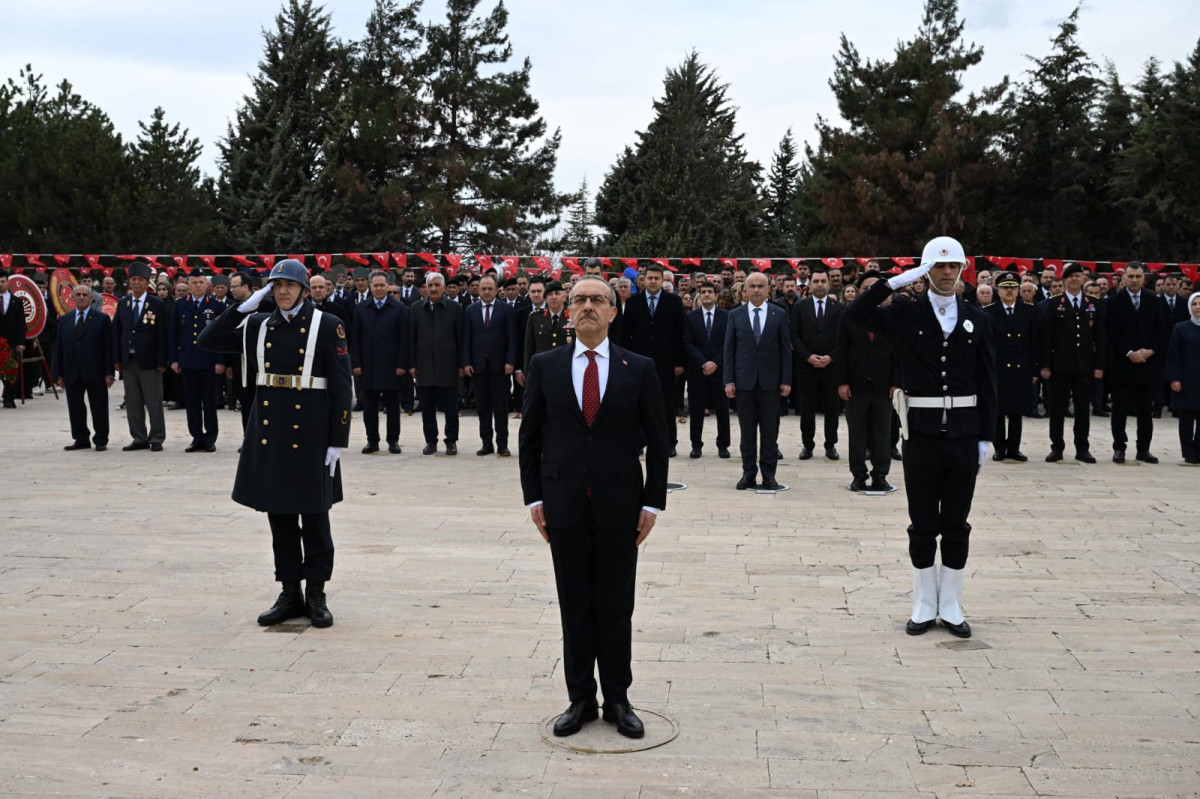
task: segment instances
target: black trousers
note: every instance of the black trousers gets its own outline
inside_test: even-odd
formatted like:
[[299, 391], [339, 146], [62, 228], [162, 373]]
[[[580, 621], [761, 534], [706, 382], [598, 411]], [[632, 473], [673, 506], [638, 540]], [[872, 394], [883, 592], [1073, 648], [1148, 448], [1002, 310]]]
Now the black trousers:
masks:
[[627, 692], [632, 681], [631, 664], [631, 619], [634, 608], [637, 555], [636, 529], [602, 529], [597, 522], [591, 501], [586, 500], [580, 523], [574, 528], [548, 527], [563, 631], [564, 671], [569, 699], [573, 701], [595, 697], [597, 688], [594, 672], [599, 667], [599, 685], [606, 703], [628, 702]]
[[1200, 457], [1200, 421], [1200, 414], [1196, 411], [1175, 409], [1178, 420], [1179, 436], [1182, 456], [1186, 459], [1195, 459]]
[[424, 438], [427, 444], [436, 443], [438, 436], [437, 413], [440, 409], [445, 415], [445, 439], [447, 443], [458, 442], [459, 420], [457, 402], [457, 386], [442, 387], [438, 386], [417, 386], [417, 393], [421, 406]]
[[855, 478], [865, 480], [868, 474], [866, 463], [866, 449], [870, 450], [871, 467], [870, 477], [884, 479], [889, 473], [891, 462], [891, 441], [893, 409], [885, 386], [882, 391], [876, 390], [853, 391], [846, 407], [849, 444], [849, 468]]
[[107, 445], [110, 432], [108, 404], [108, 387], [102, 379], [98, 382], [65, 382], [65, 388], [72, 439], [75, 443], [84, 444], [89, 443], [88, 406], [90, 406], [93, 426], [96, 430], [92, 440], [96, 445]]
[[946, 568], [963, 569], [967, 561], [971, 527], [967, 521], [972, 502], [978, 470], [978, 438], [951, 439], [911, 432], [903, 450], [903, 465], [910, 522], [908, 529], [910, 558], [913, 566], [919, 569], [934, 566], [940, 536], [941, 562]]
[[508, 439], [508, 414], [510, 377], [502, 371], [498, 372], [476, 372], [472, 379], [474, 385], [480, 437], [484, 445], [491, 446], [494, 432], [496, 447], [507, 447]]
[[275, 580], [281, 582], [294, 582], [303, 580], [324, 582], [331, 578], [334, 558], [334, 547], [332, 539], [328, 512], [299, 514], [267, 513], [271, 531], [275, 566]]
[[1127, 445], [1126, 423], [1128, 415], [1134, 415], [1137, 421], [1136, 442], [1136, 450], [1141, 452], [1149, 450], [1153, 433], [1153, 409], [1155, 400], [1159, 393], [1159, 387], [1156, 383], [1140, 384], [1111, 385], [1112, 403], [1111, 424], [1115, 449], [1125, 449]]
[[694, 375], [688, 381], [688, 398], [690, 425], [690, 438], [693, 448], [701, 449], [703, 445], [703, 431], [706, 409], [711, 409], [716, 418], [717, 428], [716, 444], [718, 448], [729, 448], [731, 440], [729, 399], [726, 395], [720, 370], [707, 377], [699, 374]]
[[511, 382], [511, 400], [510, 409], [518, 413], [521, 411], [523, 404], [524, 388], [516, 381], [515, 373], [508, 378]]
[[766, 389], [756, 386], [753, 390], [737, 391], [737, 413], [740, 429], [740, 447], [743, 475], [752, 479], [760, 470], [764, 479], [775, 479], [778, 454], [779, 409], [781, 398], [778, 388]]
[[676, 416], [675, 391], [675, 376], [672, 370], [660, 371], [658, 373], [664, 404], [664, 408], [668, 429], [669, 441], [671, 448], [675, 448], [678, 442], [678, 434]]
[[818, 410], [824, 415], [824, 447], [828, 449], [836, 445], [838, 437], [839, 400], [834, 370], [828, 368], [808, 370], [797, 374], [796, 387], [800, 393], [800, 425], [803, 446], [815, 450], [815, 419]]
[[373, 390], [364, 388], [361, 398], [363, 405], [362, 417], [368, 444], [379, 444], [379, 413], [381, 406], [385, 412], [387, 443], [392, 444], [398, 443], [400, 432], [400, 402], [399, 389], [383, 390]]
[[406, 413], [411, 413], [414, 407], [415, 399], [415, 385], [412, 376], [407, 373], [400, 377], [399, 400], [400, 405]]
[[1023, 432], [1023, 418], [1021, 414], [998, 414], [996, 430], [993, 439], [994, 447], [996, 452], [1005, 455], [1019, 451]]
[[1049, 381], [1051, 394], [1049, 431], [1052, 449], [1060, 452], [1065, 449], [1064, 434], [1064, 422], [1068, 404], [1073, 400], [1074, 408], [1073, 431], [1076, 450], [1086, 450], [1089, 446], [1090, 415], [1088, 409], [1092, 400], [1092, 394], [1094, 387], [1094, 378], [1091, 373], [1079, 374], [1053, 373]]
[[194, 443], [206, 445], [215, 444], [218, 436], [217, 402], [223, 375], [218, 375], [211, 369], [185, 369], [181, 373], [185, 400], [188, 429]]

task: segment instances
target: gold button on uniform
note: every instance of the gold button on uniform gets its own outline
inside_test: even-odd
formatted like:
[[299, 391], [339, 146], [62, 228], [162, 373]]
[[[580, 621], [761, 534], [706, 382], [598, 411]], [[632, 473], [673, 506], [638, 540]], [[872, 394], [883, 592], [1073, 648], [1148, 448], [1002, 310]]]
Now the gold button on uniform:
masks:
[[269, 401], [265, 400], [264, 400], [262, 404], [265, 407], [269, 406]]
[[272, 343], [271, 342], [267, 342], [265, 346], [268, 348], [270, 348], [272, 347]]
[[293, 425], [293, 429], [295, 430], [299, 430], [300, 429], [298, 423], [297, 425]]
[[265, 362], [264, 365], [265, 368], [269, 368], [270, 366], [269, 362]]
[[306, 333], [307, 332], [305, 328], [301, 327], [299, 332], [302, 334]]
[[301, 405], [298, 404], [294, 406], [296, 410], [301, 410]]
[[268, 444], [267, 439], [266, 440], [265, 438], [261, 440], [261, 444], [264, 445]]
[[265, 426], [269, 424], [269, 420], [264, 419], [262, 423]]
[[298, 449], [298, 444], [293, 444], [292, 447], [294, 450], [297, 449]]
[[303, 355], [305, 351], [303, 350], [305, 349], [301, 348], [298, 350], [299, 354]]

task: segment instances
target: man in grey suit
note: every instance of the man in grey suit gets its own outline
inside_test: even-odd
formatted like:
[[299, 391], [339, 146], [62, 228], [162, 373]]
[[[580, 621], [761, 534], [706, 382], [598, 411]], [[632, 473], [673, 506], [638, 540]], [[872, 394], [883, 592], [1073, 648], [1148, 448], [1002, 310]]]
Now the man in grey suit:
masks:
[[[779, 487], [775, 479], [778, 450], [777, 442], [780, 398], [790, 396], [793, 366], [788, 313], [778, 306], [767, 302], [768, 280], [762, 272], [748, 275], [743, 285], [748, 302], [730, 312], [725, 338], [724, 377], [726, 395], [731, 399], [737, 398], [737, 411], [741, 433], [740, 446], [743, 474], [736, 486], [738, 490], [755, 489], [758, 470], [762, 472], [761, 488], [772, 491]], [[761, 457], [756, 449], [756, 431], [760, 436]]]
[[458, 433], [457, 382], [463, 374], [462, 361], [463, 306], [445, 298], [445, 278], [440, 273], [432, 272], [426, 275], [427, 297], [412, 306], [409, 316], [409, 363], [413, 367], [410, 372], [416, 383], [418, 398], [420, 402], [426, 445], [422, 453], [429, 456], [437, 451], [437, 409], [445, 414], [444, 437], [447, 455], [456, 455]]

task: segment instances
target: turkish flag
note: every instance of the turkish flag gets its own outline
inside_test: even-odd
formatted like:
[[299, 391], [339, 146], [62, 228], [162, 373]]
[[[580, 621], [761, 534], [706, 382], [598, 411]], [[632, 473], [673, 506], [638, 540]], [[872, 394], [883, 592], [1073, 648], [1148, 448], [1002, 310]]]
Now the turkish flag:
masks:
[[99, 261], [100, 255], [96, 254], [92, 254], [88, 255], [84, 255], [85, 261], [93, 268], [99, 268]]
[[1163, 270], [1165, 266], [1165, 263], [1151, 262], [1145, 264], [1148, 270], [1156, 272]]
[[303, 265], [306, 261], [306, 254], [289, 254], [287, 257], [290, 259], [299, 260]]
[[[563, 256], [561, 261], [568, 269], [572, 274], [578, 274], [582, 272], [582, 269], [579, 264], [577, 257], [571, 257]], [[623, 262], [627, 259], [621, 259]]]
[[[177, 267], [171, 266], [167, 266], [164, 271], [165, 271], [169, 278], [173, 279], [177, 271]], [[178, 257], [184, 257], [182, 256], [175, 256]]]
[[750, 260], [755, 267], [761, 271], [765, 271], [770, 268], [771, 263], [771, 259], [767, 258], [751, 258]]
[[797, 269], [799, 265], [803, 264], [807, 260], [803, 258], [787, 258], [786, 260], [793, 269], [793, 270]]
[[1018, 265], [1019, 270], [1023, 273], [1033, 269], [1033, 259], [1029, 258], [1016, 258], [1012, 260]]
[[606, 257], [598, 257], [598, 259], [604, 267], [611, 269], [613, 265], [612, 264], [610, 259]]
[[11, 267], [12, 258], [12, 254], [0, 254], [0, 267], [7, 268]]
[[638, 258], [627, 258], [623, 257], [619, 258], [620, 262], [627, 267], [634, 268], [636, 269], [638, 265]]
[[[173, 255], [172, 258], [176, 263], [179, 267], [183, 267], [187, 265], [188, 256], [184, 255]], [[173, 271], [169, 273], [172, 277], [175, 275]]]
[[857, 257], [856, 259], [859, 263], [861, 265], [865, 267], [869, 263], [877, 258], [871, 257]]
[[1200, 265], [1194, 264], [1186, 264], [1182, 263], [1178, 265], [1179, 270], [1185, 274], [1194, 284], [1197, 281], [1200, 270]]
[[113, 267], [103, 267], [101, 271], [105, 277], [111, 277], [113, 273]]
[[833, 257], [826, 257], [820, 259], [822, 263], [831, 268], [841, 269], [843, 265], [841, 258]]
[[532, 260], [539, 270], [547, 270], [552, 268], [551, 258], [544, 256], [532, 256]]
[[678, 272], [677, 268], [673, 266], [669, 263], [669, 259], [665, 258], [650, 258], [651, 261], [661, 266], [665, 269], [672, 272]]
[[438, 258], [435, 254], [427, 252], [421, 252], [415, 254], [429, 265], [424, 268], [427, 270], [436, 270], [440, 265]]
[[369, 255], [377, 262], [382, 269], [386, 270], [388, 267], [388, 261], [390, 256], [388, 252], [376, 252]]
[[722, 257], [717, 260], [724, 266], [730, 267], [736, 269], [737, 263], [737, 259], [729, 257]]
[[694, 257], [690, 257], [686, 258], [680, 258], [682, 265], [699, 267], [701, 263], [701, 259]]
[[71, 259], [71, 255], [67, 254], [54, 254], [54, 260], [61, 266], [65, 266]]
[[268, 255], [260, 255], [258, 256], [268, 271], [273, 267], [275, 260], [275, 254], [270, 254]]
[[890, 259], [899, 266], [904, 267], [911, 267], [915, 262], [915, 258], [904, 256], [897, 256]]
[[474, 256], [482, 271], [486, 271], [490, 269], [494, 268], [491, 256], [489, 255], [477, 255]]
[[341, 253], [344, 257], [361, 265], [366, 265], [369, 261], [360, 253]]
[[510, 272], [514, 274], [519, 270], [519, 256], [513, 255], [506, 255], [501, 258], [508, 267]]
[[1064, 263], [1064, 259], [1058, 258], [1042, 258], [1043, 267], [1053, 267], [1057, 275], [1060, 274]]
[[129, 261], [136, 260], [140, 256], [129, 254], [121, 254], [115, 256], [120, 260]]
[[321, 254], [316, 254], [316, 260], [319, 267], [323, 270], [328, 270], [331, 262], [331, 254], [327, 253], [323, 253]]
[[243, 255], [230, 255], [229, 257], [240, 265], [247, 267], [257, 267], [257, 265], [250, 257]]
[[33, 266], [44, 266], [44, 263], [40, 260], [40, 256], [36, 254], [25, 254], [25, 258], [28, 265]]
[[390, 254], [396, 266], [403, 270], [406, 268], [406, 257], [405, 253], [399, 252], [394, 252]]

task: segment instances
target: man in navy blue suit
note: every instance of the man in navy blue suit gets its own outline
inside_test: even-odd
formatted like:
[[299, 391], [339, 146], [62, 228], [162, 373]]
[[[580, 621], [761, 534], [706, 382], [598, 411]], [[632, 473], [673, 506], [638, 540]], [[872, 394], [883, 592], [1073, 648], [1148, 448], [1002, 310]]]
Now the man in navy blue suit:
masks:
[[1124, 463], [1127, 443], [1126, 422], [1128, 415], [1135, 415], [1137, 421], [1136, 444], [1136, 460], [1152, 464], [1159, 461], [1150, 451], [1153, 428], [1153, 403], [1163, 380], [1165, 356], [1171, 330], [1167, 317], [1166, 306], [1160, 298], [1144, 288], [1146, 268], [1139, 262], [1129, 262], [1125, 269], [1123, 290], [1110, 299], [1106, 307], [1106, 324], [1107, 342], [1110, 348], [1108, 378], [1113, 401], [1111, 424], [1113, 436], [1113, 462]]
[[706, 409], [711, 409], [716, 417], [718, 454], [720, 458], [729, 458], [730, 432], [729, 400], [724, 391], [722, 371], [724, 363], [724, 341], [729, 312], [716, 306], [716, 287], [707, 281], [700, 284], [698, 291], [699, 306], [687, 315], [684, 327], [684, 345], [688, 360], [687, 369], [690, 420], [691, 458], [701, 458], [703, 443], [703, 429]]
[[52, 374], [58, 385], [66, 391], [73, 443], [64, 447], [65, 451], [91, 448], [87, 423], [88, 406], [90, 406], [95, 435], [92, 439], [98, 452], [106, 450], [109, 434], [107, 390], [114, 384], [112, 324], [107, 315], [92, 308], [92, 290], [83, 284], [75, 287], [72, 295], [76, 310], [62, 319], [53, 357]]
[[[736, 397], [741, 437], [742, 477], [736, 485], [737, 490], [755, 488], [758, 471], [762, 473], [762, 488], [773, 491], [779, 487], [775, 477], [778, 455], [779, 400], [790, 395], [792, 386], [793, 361], [788, 313], [778, 306], [767, 302], [768, 280], [765, 274], [753, 273], [747, 277], [743, 285], [748, 301], [729, 313], [725, 341], [725, 361], [723, 371], [726, 395], [730, 400]], [[760, 439], [761, 452], [756, 452], [756, 433]]]
[[360, 378], [363, 420], [368, 442], [361, 452], [368, 454], [379, 451], [379, 412], [381, 401], [386, 414], [386, 434], [389, 454], [399, 454], [401, 378], [407, 373], [409, 307], [401, 301], [388, 296], [389, 281], [387, 272], [376, 270], [368, 277], [372, 299], [358, 305], [353, 318], [349, 344], [353, 377]]
[[[506, 302], [496, 300], [497, 285], [494, 276], [486, 275], [479, 282], [479, 302], [472, 303], [464, 311], [463, 344], [464, 375], [472, 378], [478, 413], [482, 447], [476, 454], [482, 456], [495, 452], [501, 456], [509, 456], [508, 439], [508, 412], [509, 378], [515, 370], [517, 348], [516, 311]], [[494, 423], [495, 448], [492, 447]]]
[[182, 376], [188, 427], [192, 440], [185, 452], [214, 452], [218, 433], [217, 405], [222, 376], [225, 370], [225, 356], [207, 351], [198, 345], [198, 338], [203, 329], [226, 310], [225, 306], [207, 294], [208, 279], [197, 270], [188, 276], [188, 295], [173, 304], [168, 347], [171, 370]]
[[[162, 451], [165, 437], [165, 422], [163, 406], [163, 377], [168, 359], [168, 321], [164, 312], [165, 304], [153, 293], [149, 292], [151, 272], [148, 264], [137, 262], [129, 267], [128, 282], [130, 293], [119, 301], [113, 321], [114, 366], [121, 374], [124, 386], [126, 414], [132, 441], [123, 451], [143, 450]], [[148, 414], [150, 424], [147, 432], [146, 419]]]

